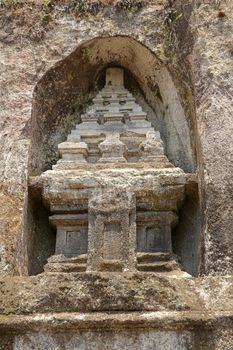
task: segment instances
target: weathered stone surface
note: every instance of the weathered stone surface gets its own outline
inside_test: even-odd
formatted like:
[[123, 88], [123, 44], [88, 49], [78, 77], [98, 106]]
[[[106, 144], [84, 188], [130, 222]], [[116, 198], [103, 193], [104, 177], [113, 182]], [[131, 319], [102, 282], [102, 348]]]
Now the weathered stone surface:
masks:
[[[197, 168], [200, 200], [193, 182], [180, 214], [181, 222], [175, 234], [183, 239], [184, 243], [180, 250], [186, 266], [193, 273], [217, 274], [218, 277], [188, 280], [197, 300], [188, 289], [196, 309], [200, 304], [203, 312], [191, 316], [181, 312], [165, 314], [171, 322], [165, 321], [159, 314], [148, 316], [151, 321], [149, 326], [144, 317], [139, 323], [149, 327], [141, 333], [132, 330], [116, 335], [116, 327], [110, 334], [92, 333], [89, 339], [87, 333], [77, 338], [72, 332], [62, 335], [47, 331], [59, 327], [61, 333], [67, 323], [77, 331], [81, 324], [74, 326], [75, 320], [89, 316], [65, 315], [61, 323], [53, 314], [32, 316], [36, 320], [22, 318], [21, 313], [37, 312], [36, 305], [52, 303], [54, 295], [50, 294], [48, 282], [44, 276], [3, 279], [1, 285], [3, 295], [1, 299], [3, 313], [13, 312], [10, 318], [1, 316], [1, 334], [0, 348], [5, 349], [57, 348], [94, 347], [102, 349], [106, 343], [110, 349], [145, 347], [145, 333], [148, 340], [148, 348], [164, 348], [176, 343], [177, 349], [197, 349], [232, 350], [232, 278], [220, 275], [232, 274], [233, 259], [232, 250], [232, 90], [232, 1], [161, 1], [153, 2], [117, 1], [109, 5], [108, 1], [85, 2], [82, 8], [75, 2], [53, 6], [53, 2], [29, 1], [23, 2], [2, 1], [0, 6], [1, 26], [0, 30], [1, 76], [0, 146], [1, 218], [1, 272], [3, 276], [14, 272], [23, 274], [34, 273], [31, 260], [40, 263], [36, 273], [40, 272], [46, 258], [39, 255], [46, 250], [38, 228], [40, 221], [42, 231], [47, 235], [46, 216], [38, 203], [31, 208], [31, 203], [40, 190], [40, 186], [33, 195], [27, 192], [28, 175], [39, 175], [58, 160], [57, 145], [66, 139], [67, 135], [79, 120], [81, 114], [69, 113], [76, 102], [76, 111], [85, 107], [94, 95], [91, 86], [96, 71], [110, 62], [123, 66], [130, 71], [139, 84], [142, 91], [137, 97], [145, 107], [153, 127], [159, 130], [166, 149], [168, 159], [187, 172], [194, 172]], [[165, 328], [158, 333], [151, 330], [155, 324]], [[56, 290], [58, 275], [54, 275], [55, 281], [51, 283], [52, 291]], [[103, 322], [105, 328], [108, 321], [108, 314], [102, 314]], [[178, 279], [177, 290], [183, 291], [183, 282]], [[64, 306], [64, 294], [60, 291], [62, 299], [58, 304]], [[197, 331], [190, 335], [190, 328], [197, 326]], [[157, 277], [153, 274], [154, 282], [153, 289], [157, 284]], [[75, 288], [76, 282], [71, 284], [70, 294]], [[37, 241], [39, 249], [33, 246], [32, 240]], [[14, 339], [13, 332], [21, 334]], [[21, 335], [25, 333], [32, 330], [33, 334]], [[134, 314], [133, 322], [140, 316]], [[166, 287], [165, 297], [170, 289]], [[127, 320], [120, 327], [126, 327]], [[41, 290], [45, 291], [40, 300]], [[38, 287], [38, 279], [43, 284]]]
[[[184, 279], [180, 279], [178, 284], [176, 278], [163, 277], [152, 273], [97, 273], [75, 274], [61, 274], [52, 273], [24, 278], [16, 277], [7, 279], [1, 283], [1, 314], [25, 314], [49, 312], [79, 312], [102, 311], [113, 311], [176, 310], [203, 309], [203, 303], [195, 292], [192, 285]], [[184, 276], [179, 270], [175, 276]]]
[[226, 233], [231, 231], [232, 225], [232, 214], [233, 210], [232, 201], [232, 181], [233, 165], [232, 158], [233, 152], [231, 139], [232, 131], [232, 111], [233, 107], [232, 98], [232, 82], [233, 78], [232, 65], [232, 53], [228, 47], [232, 41], [230, 32], [233, 24], [233, 20], [231, 14], [233, 9], [233, 5], [231, 1], [225, 1], [221, 3], [227, 15], [224, 18], [218, 17], [218, 7], [211, 4], [200, 4], [197, 10], [197, 15], [199, 18], [197, 32], [198, 36], [193, 49], [193, 56], [190, 61], [193, 67], [194, 76], [193, 79], [197, 104], [197, 121], [200, 137], [200, 150], [202, 154], [202, 158], [203, 166], [201, 167], [203, 183], [205, 215], [204, 231], [205, 249], [205, 267], [207, 273], [219, 273], [223, 274], [232, 273], [233, 263], [232, 248], [232, 235]]
[[[79, 137], [76, 141], [61, 143], [58, 147], [62, 158], [52, 171], [43, 173], [38, 181], [42, 184], [42, 191], [45, 202], [52, 212], [61, 214], [52, 216], [50, 222], [54, 218], [56, 222], [56, 245], [55, 254], [63, 254], [67, 257], [73, 257], [83, 254], [87, 254], [87, 271], [137, 271], [146, 271], [157, 272], [176, 270], [178, 266], [175, 261], [149, 261], [145, 260], [143, 264], [137, 264], [136, 251], [142, 251], [150, 253], [161, 252], [172, 253], [171, 227], [177, 217], [174, 213], [184, 198], [184, 186], [187, 178], [181, 169], [171, 166], [164, 153], [164, 149], [159, 132], [154, 131], [142, 110], [130, 93], [124, 87], [124, 70], [119, 68], [106, 68], [105, 86], [93, 100], [94, 103], [81, 118]], [[126, 165], [125, 169], [118, 168], [117, 180], [113, 174], [115, 165], [129, 162], [133, 167], [140, 163], [143, 168], [153, 164], [157, 171], [151, 174], [151, 182], [157, 182], [157, 186], [148, 183], [148, 174], [146, 170], [140, 172], [140, 178], [130, 186], [132, 179], [132, 173], [128, 172], [127, 181], [119, 180], [129, 170]], [[68, 272], [69, 266], [72, 272], [85, 271], [85, 266], [79, 263], [75, 269], [75, 261], [66, 262], [59, 270], [59, 261], [55, 264], [46, 264], [46, 271], [63, 272]], [[83, 225], [83, 214], [74, 216], [73, 211], [79, 213], [79, 209], [85, 201], [88, 214], [88, 227]], [[85, 121], [82, 129], [83, 120], [98, 120], [99, 124], [98, 128], [91, 129], [91, 122], [87, 136]], [[166, 174], [169, 183], [168, 192], [164, 193], [164, 185], [160, 178], [161, 172]], [[136, 125], [131, 125], [132, 120], [140, 121], [146, 124], [149, 131], [140, 128]], [[177, 184], [177, 173], [183, 174], [183, 187], [182, 180]], [[105, 165], [100, 179], [98, 164]], [[91, 181], [87, 178], [91, 175], [86, 163], [92, 164]], [[59, 203], [54, 204], [53, 192], [59, 199]], [[80, 184], [71, 186], [67, 184], [74, 180]], [[75, 179], [70, 169], [72, 163], [75, 170]], [[96, 138], [105, 138], [102, 142], [96, 142]], [[106, 171], [111, 174], [106, 181]], [[173, 192], [178, 192], [175, 197]], [[94, 154], [95, 158], [89, 156]], [[143, 209], [144, 213], [139, 212]]]
[[95, 193], [89, 198], [88, 211], [89, 209], [88, 252], [87, 271], [136, 271], [136, 198], [134, 194], [128, 191], [123, 193], [115, 188], [113, 190], [110, 188], [100, 192]]
[[[201, 279], [186, 278], [172, 273], [174, 277], [150, 274], [110, 274], [104, 273], [79, 275], [75, 274], [44, 274], [39, 276], [27, 278], [8, 278], [1, 282], [1, 291], [5, 296], [0, 310], [4, 310], [5, 316], [0, 315], [0, 328], [5, 336], [1, 338], [1, 345], [15, 343], [20, 348], [32, 348], [37, 340], [41, 350], [47, 344], [56, 344], [58, 348], [64, 346], [63, 339], [68, 349], [72, 349], [71, 340], [76, 346], [82, 340], [87, 348], [92, 346], [92, 331], [95, 336], [97, 349], [101, 349], [103, 341], [109, 341], [108, 349], [114, 349], [118, 346], [131, 346], [129, 338], [141, 349], [146, 348], [139, 341], [140, 337], [147, 336], [149, 342], [148, 349], [170, 343], [164, 342], [172, 334], [178, 334], [170, 339], [175, 342], [178, 335], [189, 334], [190, 344], [182, 341], [177, 342], [178, 349], [230, 349], [231, 344], [232, 310], [232, 292], [233, 284], [232, 277], [212, 277]], [[108, 340], [105, 334], [106, 330], [112, 336]], [[17, 292], [12, 294], [12, 283]], [[124, 309], [132, 313], [118, 311]], [[225, 300], [224, 304], [220, 302], [221, 298]], [[115, 343], [115, 336], [120, 340]], [[93, 313], [93, 308], [97, 311], [103, 311]], [[150, 334], [154, 334], [155, 338], [151, 338]], [[112, 309], [115, 313], [108, 312]], [[163, 337], [159, 338], [162, 331]]]
[[[221, 313], [210, 314], [205, 316], [201, 313], [195, 313], [191, 315], [185, 312], [173, 312], [168, 315], [166, 312], [153, 312], [147, 313], [135, 313], [132, 319], [130, 315], [118, 313], [110, 315], [106, 313], [96, 313], [94, 319], [92, 314], [78, 314], [74, 313], [68, 314], [64, 313], [56, 314], [42, 314], [35, 316], [23, 316], [7, 317], [8, 323], [4, 322], [6, 332], [4, 337], [1, 337], [1, 343], [5, 349], [12, 349], [13, 342], [16, 349], [30, 349], [36, 346], [40, 349], [50, 346], [60, 349], [77, 349], [77, 346], [82, 349], [96, 349], [100, 350], [107, 345], [110, 350], [119, 348], [142, 349], [165, 349], [174, 349], [174, 345], [179, 350], [187, 349], [196, 350], [200, 349], [205, 350], [211, 349], [215, 350], [224, 349], [230, 350], [231, 342], [229, 328], [232, 325], [230, 320], [221, 325], [222, 317]], [[22, 332], [25, 326], [30, 328], [30, 333], [16, 336], [8, 333], [12, 329]], [[0, 322], [5, 321], [2, 316]], [[36, 332], [39, 328], [41, 332]], [[162, 324], [163, 330], [160, 329]], [[64, 333], [64, 329], [68, 330]]]
[[224, 277], [220, 278], [214, 277], [195, 279], [180, 271], [174, 272], [157, 274], [149, 273], [101, 273], [71, 274], [63, 273], [59, 274], [53, 273], [27, 277], [8, 277], [1, 281], [0, 289], [1, 295], [1, 314], [9, 315], [10, 314], [27, 315], [39, 313], [56, 312], [78, 312], [101, 311], [176, 311], [202, 312], [204, 315], [213, 312], [227, 312], [231, 314], [233, 306], [232, 292], [233, 288], [233, 282], [232, 277]]
[[[98, 37], [119, 34], [128, 35], [138, 39], [157, 51], [163, 50], [162, 45], [164, 22], [163, 5], [142, 6], [142, 12], [138, 13], [138, 8], [132, 12], [123, 10], [123, 18], [120, 8], [116, 6], [103, 5], [104, 12], [92, 17], [76, 21], [74, 13], [71, 9], [73, 5], [66, 8], [61, 7], [57, 14], [56, 25], [53, 18], [57, 10], [46, 6], [43, 2], [39, 1], [33, 5], [32, 13], [27, 4], [12, 4], [5, 2], [1, 5], [1, 14], [5, 17], [7, 13], [12, 18], [12, 22], [3, 21], [3, 30], [1, 46], [2, 71], [1, 80], [3, 86], [1, 118], [2, 125], [1, 138], [1, 179], [9, 191], [24, 198], [25, 187], [24, 186], [27, 179], [28, 149], [28, 138], [32, 139], [33, 154], [30, 158], [30, 162], [34, 170], [40, 168], [39, 173], [50, 166], [57, 159], [56, 148], [58, 143], [64, 140], [77, 118], [67, 114], [74, 101], [72, 95], [82, 89], [86, 99], [88, 84], [85, 80], [84, 65], [86, 61], [88, 74], [93, 80], [94, 68], [90, 68], [95, 65], [94, 61], [89, 65], [88, 60], [98, 56], [93, 54], [95, 49], [84, 48], [80, 49], [80, 62], [76, 61], [75, 65], [79, 70], [79, 74], [74, 72], [66, 75], [70, 82], [74, 81], [74, 75], [84, 74], [76, 87], [72, 87], [73, 94], [67, 90], [63, 82], [59, 89], [64, 91], [59, 94], [57, 88], [47, 80], [46, 85], [51, 98], [46, 98], [46, 106], [39, 111], [39, 119], [33, 119], [36, 114], [33, 110], [31, 121], [31, 106], [33, 89], [43, 74], [57, 62], [71, 53], [82, 42]], [[28, 241], [23, 230], [20, 249], [25, 258], [20, 260], [20, 265], [16, 268], [22, 271], [27, 271], [27, 248], [24, 243]], [[17, 245], [13, 238], [14, 243], [12, 253], [7, 254], [6, 265], [11, 260], [9, 269], [14, 270], [13, 256]], [[61, 112], [61, 107], [58, 102], [52, 103], [53, 92], [60, 101], [65, 101], [64, 112]], [[101, 44], [101, 51], [106, 57], [100, 58], [102, 62], [111, 59], [105, 51], [107, 47]], [[183, 142], [191, 144], [189, 138], [182, 137], [188, 132], [186, 123], [181, 136]], [[113, 56], [122, 47], [122, 43], [115, 41]], [[138, 62], [138, 66], [148, 70], [150, 66], [144, 66], [142, 57]], [[19, 31], [17, 18], [25, 18], [25, 22], [21, 23], [22, 27]], [[76, 96], [79, 104], [85, 104], [84, 97]], [[44, 14], [47, 20], [51, 13], [51, 24], [43, 22]], [[18, 227], [16, 230], [8, 233], [14, 237], [18, 236]], [[160, 28], [156, 39], [153, 33], [155, 27]], [[126, 39], [126, 47], [133, 48], [130, 40]], [[77, 16], [85, 16], [85, 11], [93, 10], [88, 9], [83, 12], [77, 12]], [[63, 21], [63, 9], [67, 14], [67, 22]], [[43, 151], [37, 142], [42, 137]], [[44, 126], [47, 113], [51, 114], [48, 121]], [[177, 116], [181, 110], [179, 102], [179, 107], [175, 109]], [[109, 11], [113, 11], [114, 18], [109, 18]], [[124, 64], [131, 65], [131, 60], [126, 59]], [[33, 104], [35, 108], [39, 107], [39, 101]], [[17, 215], [17, 220], [22, 220], [21, 215]], [[34, 96], [42, 89], [38, 88], [35, 92]], [[3, 248], [9, 251], [5, 242]], [[54, 82], [62, 78], [58, 75]], [[144, 21], [149, 30], [145, 30]], [[190, 154], [190, 145], [186, 148]], [[173, 159], [179, 159], [174, 153]], [[142, 46], [138, 52], [144, 51]], [[151, 76], [149, 70], [146, 75]], [[58, 126], [61, 120], [62, 127]], [[38, 45], [34, 40], [39, 40]], [[44, 163], [45, 157], [49, 156]], [[152, 83], [147, 82], [145, 86]], [[175, 149], [169, 146], [170, 150]], [[73, 64], [69, 64], [70, 69]], [[71, 23], [75, 23], [74, 27]]]
[[88, 348], [95, 350], [99, 350], [107, 347], [109, 349], [122, 349], [126, 350], [143, 349], [152, 349], [161, 350], [165, 349], [170, 350], [176, 349], [179, 350], [192, 349], [191, 346], [193, 342], [193, 337], [192, 333], [188, 331], [178, 332], [171, 331], [165, 332], [158, 332], [151, 330], [147, 332], [120, 332], [116, 334], [111, 332], [109, 333], [82, 333], [78, 335], [75, 335], [71, 333], [64, 337], [58, 335], [55, 337], [50, 334], [48, 335], [42, 333], [38, 337], [35, 333], [28, 336], [20, 336], [15, 339], [15, 349], [19, 350], [32, 348], [34, 345], [39, 346], [42, 348], [46, 346], [55, 347], [58, 349], [62, 349], [65, 343], [65, 349], [73, 350], [77, 348], [81, 350]]

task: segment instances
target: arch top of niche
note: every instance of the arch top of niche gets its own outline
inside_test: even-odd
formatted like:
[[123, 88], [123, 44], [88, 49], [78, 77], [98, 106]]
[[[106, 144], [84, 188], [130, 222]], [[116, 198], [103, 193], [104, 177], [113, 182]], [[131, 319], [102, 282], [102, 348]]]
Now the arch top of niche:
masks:
[[[181, 99], [173, 81], [173, 77], [165, 65], [149, 48], [132, 38], [121, 36], [113, 37], [97, 37], [81, 44], [68, 56], [61, 60], [45, 73], [36, 86], [34, 91], [30, 132], [32, 144], [31, 150], [30, 175], [38, 175], [57, 161], [57, 144], [66, 139], [67, 135], [78, 121], [79, 112], [84, 110], [98, 91], [101, 75], [108, 66], [119, 66], [128, 72], [126, 85], [129, 90], [133, 88], [139, 91], [146, 105], [151, 109], [151, 121], [153, 125], [161, 134], [169, 160], [187, 172], [194, 172], [196, 167], [195, 139], [190, 129], [190, 119], [182, 106]], [[76, 115], [73, 111], [77, 111]]]

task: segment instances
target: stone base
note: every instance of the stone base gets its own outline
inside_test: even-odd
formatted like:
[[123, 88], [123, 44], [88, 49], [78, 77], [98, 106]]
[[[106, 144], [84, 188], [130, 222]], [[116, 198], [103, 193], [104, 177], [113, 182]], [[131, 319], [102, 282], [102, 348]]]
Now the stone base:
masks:
[[7, 350], [55, 349], [60, 350], [101, 350], [105, 349], [112, 350], [119, 349], [136, 350], [231, 350], [233, 329], [232, 325], [233, 313], [233, 276], [193, 278], [182, 272], [178, 272], [155, 274], [142, 272], [133, 274], [125, 273], [87, 273], [83, 274], [67, 273], [45, 273], [37, 276], [25, 277], [13, 277], [5, 278], [0, 281], [0, 349]]
[[[137, 270], [144, 272], [153, 272], [158, 273], [162, 272], [181, 271], [181, 267], [178, 262], [178, 258], [174, 255], [167, 253], [141, 253], [137, 252]], [[49, 258], [47, 263], [44, 268], [45, 272], [62, 273], [82, 273], [86, 271], [87, 267], [87, 254], [82, 254], [81, 256], [68, 258], [63, 255], [55, 255]], [[113, 264], [115, 269], [111, 269], [111, 265], [106, 267], [106, 271], [116, 271], [117, 261], [114, 265], [114, 259], [113, 261], [108, 262]], [[121, 271], [120, 267], [118, 271]]]
[[232, 343], [231, 339], [232, 335], [232, 313], [221, 313], [223, 312], [204, 314], [200, 312], [195, 313], [191, 312], [158, 312], [132, 313], [128, 314], [120, 313], [102, 313], [67, 313], [39, 314], [27, 316], [10, 316], [4, 317], [0, 316], [0, 330], [4, 333], [0, 338], [0, 349], [7, 350], [28, 350], [35, 349], [42, 350], [46, 349], [69, 350], [114, 350], [118, 349], [131, 350], [232, 350]]
[[[148, 161], [137, 163], [131, 163], [123, 161], [121, 162], [115, 160], [117, 159], [114, 159], [110, 162], [109, 160], [107, 161], [111, 163], [111, 169], [146, 169], [150, 168], [154, 169], [175, 168], [175, 166], [167, 160], [165, 158], [163, 159], [157, 157], [157, 159], [152, 161], [151, 162], [147, 160]], [[89, 170], [93, 171], [102, 170], [110, 167], [106, 166], [106, 162], [90, 163], [84, 162], [80, 163], [79, 161], [73, 161], [61, 160], [56, 163], [52, 168], [54, 170]], [[33, 181], [33, 179], [31, 176], [31, 180]], [[187, 177], [190, 175], [186, 175]]]
[[120, 311], [124, 312], [137, 311], [188, 310], [199, 308], [197, 309], [202, 310], [202, 302], [197, 294], [193, 289], [190, 276], [186, 273], [181, 271], [171, 271], [169, 272], [156, 273], [144, 272], [128, 273], [109, 272], [93, 273], [89, 272], [67, 273], [47, 272], [36, 276], [24, 277], [10, 277], [0, 281], [0, 306], [1, 314], [24, 314], [54, 312], [77, 312]]
[[100, 158], [98, 161], [98, 163], [109, 164], [109, 163], [113, 164], [118, 163], [127, 163], [126, 159], [123, 157], [102, 157], [104, 158]]
[[151, 272], [162, 272], [177, 271], [181, 271], [181, 268], [177, 261], [178, 261], [178, 258], [171, 254], [167, 253], [137, 253], [137, 269], [138, 271]]
[[52, 256], [48, 259], [48, 263], [46, 264], [44, 268], [45, 272], [56, 272], [60, 273], [65, 272], [86, 272], [87, 256], [86, 254], [79, 255], [78, 257], [74, 257], [68, 258], [61, 254], [60, 255], [56, 255]]

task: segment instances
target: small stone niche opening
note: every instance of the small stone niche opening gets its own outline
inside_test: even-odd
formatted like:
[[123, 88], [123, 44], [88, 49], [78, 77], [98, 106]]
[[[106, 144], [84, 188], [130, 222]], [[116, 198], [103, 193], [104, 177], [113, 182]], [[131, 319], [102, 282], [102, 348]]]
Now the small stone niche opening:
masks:
[[[95, 38], [81, 45], [70, 55], [58, 63], [44, 75], [35, 88], [32, 109], [32, 117], [30, 130], [32, 142], [30, 164], [30, 174], [31, 178], [24, 235], [25, 251], [24, 272], [32, 275], [42, 272], [47, 259], [51, 256], [65, 250], [65, 255], [74, 259], [87, 253], [88, 249], [88, 225], [94, 225], [96, 218], [90, 217], [87, 199], [77, 205], [71, 202], [61, 209], [57, 206], [52, 216], [50, 209], [42, 204], [42, 192], [34, 186], [35, 179], [54, 165], [57, 170], [63, 166], [63, 161], [70, 164], [74, 161], [105, 166], [112, 161], [127, 165], [145, 161], [149, 162], [158, 161], [158, 157], [166, 157], [166, 164], [170, 163], [188, 173], [195, 173], [196, 167], [195, 127], [191, 118], [193, 107], [183, 103], [169, 71], [148, 48], [131, 38], [125, 37], [113, 37], [111, 38]], [[134, 213], [129, 210], [128, 225], [132, 225], [134, 216], [137, 216], [137, 231], [135, 244], [139, 252], [162, 253], [172, 251], [180, 256], [182, 265], [191, 274], [198, 274], [200, 246], [200, 209], [197, 183], [186, 186], [186, 196], [182, 205], [177, 213], [165, 207], [159, 211], [152, 206], [143, 207], [143, 195], [139, 200], [140, 210]], [[122, 68], [124, 72], [124, 82], [120, 81], [131, 94], [146, 115], [147, 122], [151, 125], [151, 134], [146, 141], [139, 133], [136, 138], [131, 129], [114, 134], [114, 138], [96, 133], [95, 137], [86, 135], [76, 151], [69, 145], [57, 146], [63, 143], [72, 141], [72, 130], [76, 130], [73, 135], [80, 133], [84, 124], [88, 125], [88, 121], [81, 118], [92, 105], [92, 101], [104, 86], [106, 69], [111, 67]], [[120, 221], [109, 222], [103, 219], [102, 232], [107, 244], [111, 245], [116, 229], [120, 225]], [[119, 111], [123, 114], [122, 123], [128, 124], [127, 117], [133, 110], [129, 107], [126, 94], [122, 92], [115, 96], [119, 101]], [[111, 103], [111, 96], [106, 94], [102, 102], [102, 115], [96, 121], [96, 128], [108, 123], [105, 113]], [[134, 122], [138, 129], [145, 127], [145, 122], [139, 119]], [[164, 155], [159, 153], [160, 147], [164, 147]], [[82, 260], [81, 264], [87, 263], [87, 257]], [[128, 264], [135, 265], [135, 258]], [[115, 116], [115, 123], [119, 121], [119, 116]], [[88, 48], [89, 56], [84, 55]], [[62, 160], [58, 162], [60, 153]], [[160, 141], [156, 142], [158, 134]], [[154, 154], [146, 152], [153, 150]], [[88, 144], [87, 148], [82, 143]]]
[[164, 252], [171, 253], [172, 251], [171, 232], [171, 228], [177, 220], [176, 215], [172, 212], [140, 212], [140, 210], [137, 214], [137, 251], [142, 252], [154, 253], [159, 252]]
[[57, 255], [62, 254], [66, 257], [75, 257], [87, 253], [88, 237], [88, 225], [87, 214], [78, 214], [80, 215], [75, 214], [63, 215], [56, 214], [50, 217], [50, 223], [55, 227], [56, 231], [56, 241], [55, 254]]

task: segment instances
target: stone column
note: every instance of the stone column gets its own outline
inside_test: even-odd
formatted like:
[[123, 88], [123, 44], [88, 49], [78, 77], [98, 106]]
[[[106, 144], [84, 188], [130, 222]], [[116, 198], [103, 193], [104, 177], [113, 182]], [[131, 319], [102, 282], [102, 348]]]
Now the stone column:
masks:
[[113, 189], [113, 190], [106, 189], [101, 193], [96, 192], [89, 200], [89, 214], [88, 243], [88, 254], [87, 271], [134, 271], [136, 268], [136, 257], [135, 253], [136, 249], [136, 203], [135, 196], [131, 193], [126, 192]]

